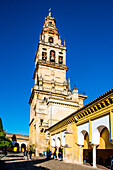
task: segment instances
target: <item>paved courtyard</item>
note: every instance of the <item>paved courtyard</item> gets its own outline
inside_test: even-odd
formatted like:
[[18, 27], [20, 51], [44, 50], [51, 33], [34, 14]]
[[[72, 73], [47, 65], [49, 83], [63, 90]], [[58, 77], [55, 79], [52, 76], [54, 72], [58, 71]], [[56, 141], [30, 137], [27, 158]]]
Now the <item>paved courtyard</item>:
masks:
[[108, 168], [103, 167], [99, 165], [98, 164], [98, 168], [94, 168], [87, 164], [88, 165], [81, 165], [69, 163], [66, 163], [62, 161], [51, 159], [52, 160], [48, 160], [42, 157], [38, 158], [39, 157], [34, 157], [31, 161], [29, 160], [25, 160], [23, 156], [23, 154], [9, 154], [5, 157], [1, 157], [0, 164], [0, 170], [30, 170], [35, 170], [33, 169], [38, 170], [95, 170], [100, 169], [100, 170], [104, 169], [108, 170]]

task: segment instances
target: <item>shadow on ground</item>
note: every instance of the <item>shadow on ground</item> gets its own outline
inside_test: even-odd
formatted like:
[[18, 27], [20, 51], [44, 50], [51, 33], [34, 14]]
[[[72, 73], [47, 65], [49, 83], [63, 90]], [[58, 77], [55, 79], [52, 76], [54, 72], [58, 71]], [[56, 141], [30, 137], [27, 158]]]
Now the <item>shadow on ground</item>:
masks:
[[[94, 170], [96, 169], [92, 167], [92, 164], [85, 163], [85, 165], [75, 164], [70, 163], [66, 163], [62, 161], [49, 159], [49, 160], [44, 158], [40, 158], [38, 159], [34, 158], [34, 160], [28, 160], [24, 160], [24, 157], [20, 157], [20, 158], [19, 160], [17, 156], [17, 158], [12, 155], [12, 157], [10, 154], [10, 158], [5, 156], [3, 160], [0, 160], [0, 170]], [[104, 170], [108, 170], [108, 167], [100, 166], [102, 165], [97, 165], [97, 168], [104, 169]]]
[[[43, 159], [28, 161], [29, 160], [25, 161], [24, 159], [12, 159], [8, 160], [10, 159], [6, 159], [4, 160], [0, 160], [0, 170], [50, 170], [50, 169], [43, 167], [39, 165], [40, 166], [35, 166], [35, 164], [40, 164], [44, 162], [51, 161], [47, 159]], [[12, 161], [16, 161], [14, 160], [22, 161], [20, 162], [9, 162]], [[5, 163], [6, 162], [8, 163]]]

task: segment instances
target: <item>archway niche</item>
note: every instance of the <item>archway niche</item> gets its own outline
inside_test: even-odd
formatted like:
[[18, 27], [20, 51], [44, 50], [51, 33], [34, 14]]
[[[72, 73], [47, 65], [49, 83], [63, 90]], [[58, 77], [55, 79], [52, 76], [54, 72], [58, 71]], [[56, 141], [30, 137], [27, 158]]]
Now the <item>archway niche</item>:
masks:
[[23, 142], [21, 145], [21, 152], [24, 152], [26, 150], [26, 146]]
[[50, 62], [55, 62], [55, 52], [56, 51], [52, 50], [50, 52]]
[[54, 41], [53, 37], [49, 37], [49, 43], [53, 43]]
[[99, 128], [98, 126], [98, 129], [100, 133], [100, 143], [97, 147], [97, 164], [103, 165], [110, 166], [110, 156], [112, 156], [113, 154], [113, 145], [111, 142], [110, 144], [109, 132], [108, 128], [104, 126], [100, 126]]
[[92, 161], [92, 148], [90, 144], [89, 143], [89, 136], [88, 132], [85, 131], [84, 134], [84, 140], [83, 153], [83, 162], [86, 162], [91, 163]]
[[19, 143], [15, 143], [13, 149], [14, 152], [19, 152]]

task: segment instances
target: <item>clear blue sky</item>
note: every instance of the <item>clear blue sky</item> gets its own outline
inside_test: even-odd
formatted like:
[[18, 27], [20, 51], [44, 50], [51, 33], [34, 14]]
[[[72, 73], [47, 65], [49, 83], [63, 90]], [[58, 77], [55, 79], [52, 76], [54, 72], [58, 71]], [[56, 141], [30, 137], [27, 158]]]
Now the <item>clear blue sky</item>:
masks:
[[52, 7], [52, 14], [55, 18], [57, 27], [61, 36], [62, 40], [66, 39], [67, 53], [67, 65], [69, 69], [66, 76], [71, 78], [71, 88], [74, 88], [74, 82], [81, 91], [86, 91], [87, 95], [89, 96], [84, 103], [85, 104], [91, 101], [112, 88], [113, 88], [113, 0], [77, 0], [73, 1], [59, 0], [55, 1], [51, 0], [0, 0], [0, 117], [2, 118], [4, 130], [7, 132], [19, 133], [24, 134], [29, 134], [29, 129], [30, 107], [28, 103], [32, 87], [34, 83], [32, 79], [34, 68], [34, 60], [39, 38], [45, 18], [48, 14], [48, 9]]

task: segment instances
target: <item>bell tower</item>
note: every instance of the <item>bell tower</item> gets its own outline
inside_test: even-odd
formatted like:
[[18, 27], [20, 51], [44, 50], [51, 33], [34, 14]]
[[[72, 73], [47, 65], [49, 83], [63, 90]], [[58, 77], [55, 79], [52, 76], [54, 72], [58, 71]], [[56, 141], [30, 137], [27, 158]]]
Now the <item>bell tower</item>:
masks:
[[67, 71], [66, 60], [66, 49], [65, 45], [61, 45], [61, 41], [59, 33], [56, 27], [56, 23], [55, 18], [51, 16], [51, 12], [49, 10], [49, 14], [45, 19], [42, 31], [40, 35], [40, 38], [38, 48], [36, 53], [35, 64], [35, 70], [33, 78], [34, 78], [35, 82], [35, 87], [36, 85], [38, 89], [47, 91], [51, 91], [56, 93], [59, 92], [63, 94], [64, 92], [66, 95], [67, 91], [66, 72]]
[[68, 69], [66, 65], [66, 50], [65, 41], [63, 46], [61, 43], [61, 40], [56, 24], [55, 18], [51, 16], [51, 11], [49, 11], [49, 14], [45, 18], [37, 49], [35, 59], [35, 69], [33, 77], [34, 81], [34, 86], [31, 90], [31, 95], [29, 100], [30, 108], [30, 124], [29, 145], [34, 144], [36, 152], [36, 155], [38, 155], [40, 151], [41, 153], [46, 149], [49, 142], [49, 133], [45, 130], [49, 127], [67, 116], [78, 109], [83, 106], [83, 100], [88, 97], [87, 96], [82, 94], [78, 94], [78, 88], [75, 88], [74, 89], [72, 94], [71, 95], [70, 78], [67, 85], [66, 76], [66, 72]]

